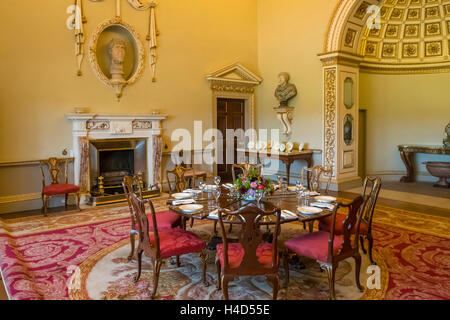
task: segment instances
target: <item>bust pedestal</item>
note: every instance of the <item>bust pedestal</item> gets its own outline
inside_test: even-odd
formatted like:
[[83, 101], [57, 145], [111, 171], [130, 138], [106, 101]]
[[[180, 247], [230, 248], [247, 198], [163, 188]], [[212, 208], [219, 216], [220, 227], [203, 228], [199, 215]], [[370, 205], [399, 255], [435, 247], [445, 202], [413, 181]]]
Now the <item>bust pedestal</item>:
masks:
[[280, 106], [273, 109], [276, 111], [278, 120], [282, 123], [283, 127], [283, 134], [287, 137], [291, 136], [292, 130], [293, 110], [295, 109], [294, 107], [284, 106]]

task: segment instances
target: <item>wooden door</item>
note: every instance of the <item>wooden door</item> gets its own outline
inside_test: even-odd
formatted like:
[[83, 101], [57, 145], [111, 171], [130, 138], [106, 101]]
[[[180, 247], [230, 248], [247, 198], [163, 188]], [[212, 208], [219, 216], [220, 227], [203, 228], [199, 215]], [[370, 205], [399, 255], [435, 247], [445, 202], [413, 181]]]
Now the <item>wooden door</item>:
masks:
[[[218, 175], [226, 182], [232, 181], [232, 165], [231, 161], [227, 161], [226, 138], [226, 129], [241, 129], [245, 130], [245, 100], [237, 99], [229, 99], [219, 98], [217, 101], [217, 124], [218, 130], [222, 132], [223, 139], [217, 142], [222, 145], [223, 155], [223, 164], [217, 164], [218, 171]], [[234, 146], [234, 163], [236, 163], [237, 151], [237, 140], [235, 137]]]

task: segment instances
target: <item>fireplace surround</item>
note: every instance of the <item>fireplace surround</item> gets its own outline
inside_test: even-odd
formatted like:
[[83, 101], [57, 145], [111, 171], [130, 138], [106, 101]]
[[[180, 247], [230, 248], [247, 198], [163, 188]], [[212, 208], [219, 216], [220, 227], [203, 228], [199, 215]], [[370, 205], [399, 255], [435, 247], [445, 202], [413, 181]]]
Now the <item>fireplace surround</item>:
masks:
[[[115, 195], [121, 191], [117, 183], [126, 173], [140, 175], [147, 191], [151, 191], [148, 196], [159, 195], [161, 188], [162, 133], [162, 121], [166, 119], [167, 115], [141, 115], [125, 114], [121, 115], [101, 114], [68, 114], [67, 118], [73, 122], [73, 131], [74, 177], [75, 184], [79, 185], [85, 195], [81, 202], [96, 205], [117, 202], [125, 198]], [[99, 191], [106, 193], [109, 197], [98, 197]], [[102, 190], [100, 190], [99, 177], [102, 182]]]

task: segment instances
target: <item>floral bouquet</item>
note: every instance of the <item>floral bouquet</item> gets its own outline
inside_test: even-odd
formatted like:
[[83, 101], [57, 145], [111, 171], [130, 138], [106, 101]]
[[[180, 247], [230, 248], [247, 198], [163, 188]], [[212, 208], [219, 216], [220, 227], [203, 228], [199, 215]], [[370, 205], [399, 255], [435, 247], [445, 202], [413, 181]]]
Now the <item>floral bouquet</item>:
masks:
[[269, 178], [262, 177], [258, 170], [254, 169], [250, 169], [245, 175], [241, 175], [234, 183], [234, 188], [243, 198], [250, 199], [255, 199], [255, 194], [256, 196], [257, 191], [260, 191], [264, 194], [273, 194], [274, 190], [274, 187]]

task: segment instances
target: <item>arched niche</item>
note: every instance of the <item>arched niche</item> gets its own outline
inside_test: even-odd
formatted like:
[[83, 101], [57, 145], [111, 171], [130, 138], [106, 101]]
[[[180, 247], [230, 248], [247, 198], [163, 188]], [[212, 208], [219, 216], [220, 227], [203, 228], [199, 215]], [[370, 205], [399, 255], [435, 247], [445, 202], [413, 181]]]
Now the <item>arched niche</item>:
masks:
[[[334, 168], [333, 182], [337, 185], [350, 181], [358, 181], [358, 144], [359, 76], [359, 72], [389, 74], [432, 73], [450, 71], [450, 2], [445, 0], [420, 1], [416, 0], [340, 0], [337, 5], [330, 20], [327, 34], [325, 38], [323, 52], [319, 56], [323, 65], [323, 83], [324, 87], [323, 108], [323, 166]], [[348, 139], [344, 134], [345, 130], [344, 125], [349, 125], [350, 115], [353, 119], [353, 139], [350, 144]], [[349, 77], [353, 83], [354, 105], [349, 109], [350, 100], [348, 94], [350, 83]]]

